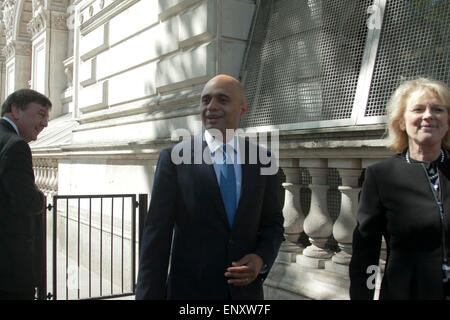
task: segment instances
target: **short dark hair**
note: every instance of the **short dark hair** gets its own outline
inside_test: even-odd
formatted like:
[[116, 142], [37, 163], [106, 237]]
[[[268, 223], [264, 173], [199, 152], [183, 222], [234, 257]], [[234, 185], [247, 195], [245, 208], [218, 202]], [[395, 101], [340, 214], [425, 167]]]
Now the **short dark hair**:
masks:
[[11, 106], [15, 105], [23, 110], [27, 109], [29, 104], [34, 102], [41, 105], [45, 107], [51, 108], [52, 104], [50, 100], [44, 95], [34, 90], [30, 89], [21, 89], [14, 92], [7, 97], [2, 106], [1, 117], [8, 113], [12, 111]]

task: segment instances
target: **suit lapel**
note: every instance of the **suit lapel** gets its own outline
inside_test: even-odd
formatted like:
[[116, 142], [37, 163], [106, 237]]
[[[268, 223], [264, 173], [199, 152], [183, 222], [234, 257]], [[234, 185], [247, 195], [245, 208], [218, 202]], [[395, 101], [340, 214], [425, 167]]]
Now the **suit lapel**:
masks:
[[253, 197], [252, 196], [253, 192], [251, 184], [252, 181], [257, 181], [258, 166], [254, 164], [252, 166], [249, 162], [249, 151], [248, 142], [244, 139], [239, 139], [240, 148], [241, 168], [242, 175], [241, 188], [240, 196], [236, 212], [233, 225], [239, 224], [240, 217], [245, 214], [245, 208], [247, 208], [249, 203]]

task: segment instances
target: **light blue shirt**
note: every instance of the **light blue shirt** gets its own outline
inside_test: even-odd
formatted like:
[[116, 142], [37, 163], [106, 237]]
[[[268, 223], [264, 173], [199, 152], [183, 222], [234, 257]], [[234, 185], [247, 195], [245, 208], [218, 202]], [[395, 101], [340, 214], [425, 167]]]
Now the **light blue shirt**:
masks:
[[20, 136], [18, 128], [13, 121], [6, 117], [2, 117], [2, 119], [3, 119], [10, 123], [13, 127], [19, 136]]
[[[233, 162], [236, 180], [236, 202], [238, 205], [240, 197], [242, 180], [242, 171], [240, 161], [237, 160], [240, 159], [240, 152], [239, 148], [238, 137], [235, 135], [231, 140], [227, 142], [226, 150], [227, 154], [227, 159], [233, 159]], [[215, 139], [207, 130], [205, 130], [204, 137], [210, 151], [212, 161], [216, 176], [218, 184], [220, 186], [220, 175], [223, 164], [223, 142]], [[231, 153], [233, 153], [233, 157], [230, 157]]]

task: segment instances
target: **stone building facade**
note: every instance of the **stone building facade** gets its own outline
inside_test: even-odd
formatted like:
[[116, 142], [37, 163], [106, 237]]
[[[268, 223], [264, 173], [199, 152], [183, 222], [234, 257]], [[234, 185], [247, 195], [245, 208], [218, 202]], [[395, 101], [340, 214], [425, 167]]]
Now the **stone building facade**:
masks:
[[48, 95], [54, 104], [49, 125], [32, 145], [37, 183], [50, 197], [57, 194], [151, 193], [154, 172], [159, 151], [177, 141], [176, 129], [184, 129], [193, 134], [200, 133], [199, 99], [201, 90], [206, 81], [216, 74], [225, 73], [240, 78], [247, 90], [249, 113], [241, 124], [244, 135], [267, 134], [272, 139], [285, 175], [285, 220], [286, 238], [276, 263], [265, 283], [266, 297], [274, 299], [347, 299], [349, 282], [347, 274], [358, 197], [364, 168], [390, 155], [383, 138], [385, 130], [385, 105], [389, 96], [402, 79], [424, 74], [450, 83], [449, 3], [445, 1], [366, 0], [362, 1], [291, 0], [1, 0], [0, 5], [0, 101], [17, 89], [29, 87]]

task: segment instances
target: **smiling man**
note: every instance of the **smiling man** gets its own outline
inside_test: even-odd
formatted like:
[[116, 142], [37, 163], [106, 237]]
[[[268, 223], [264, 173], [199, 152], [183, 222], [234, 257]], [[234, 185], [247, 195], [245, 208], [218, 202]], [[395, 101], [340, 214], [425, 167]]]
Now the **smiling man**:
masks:
[[23, 299], [30, 300], [34, 298], [37, 276], [38, 259], [36, 239], [38, 235], [39, 217], [42, 213], [44, 205], [44, 194], [36, 188], [32, 164], [32, 155], [28, 143], [37, 139], [38, 135], [48, 124], [49, 113], [52, 105], [49, 99], [36, 91], [28, 89], [21, 89], [8, 96], [2, 106], [0, 125], [0, 299]]
[[[283, 216], [282, 212], [283, 196], [280, 175], [263, 175], [260, 170], [267, 164], [249, 162], [249, 150], [269, 154], [271, 153], [259, 146], [250, 146], [250, 142], [238, 137], [235, 132], [241, 119], [245, 116], [248, 107], [244, 95], [244, 91], [238, 80], [226, 75], [218, 75], [206, 83], [200, 98], [200, 115], [205, 129], [202, 134], [161, 151], [155, 175], [150, 206], [142, 238], [136, 299], [172, 299], [195, 300], [263, 299], [263, 282], [275, 260], [283, 238]], [[172, 150], [180, 150], [188, 155], [187, 162], [175, 163]], [[203, 155], [201, 163], [193, 161], [196, 155], [196, 146], [200, 146], [199, 151]]]
[[[244, 117], [248, 109], [248, 105], [245, 100], [244, 90], [239, 81], [230, 76], [224, 75], [219, 75], [210, 80], [205, 86], [202, 92], [201, 99], [201, 117], [205, 129], [213, 131], [218, 130], [225, 139], [225, 141], [229, 141], [234, 136], [234, 132], [237, 128], [240, 120]], [[229, 136], [226, 136], [227, 128]], [[220, 141], [222, 137], [218, 137]]]

